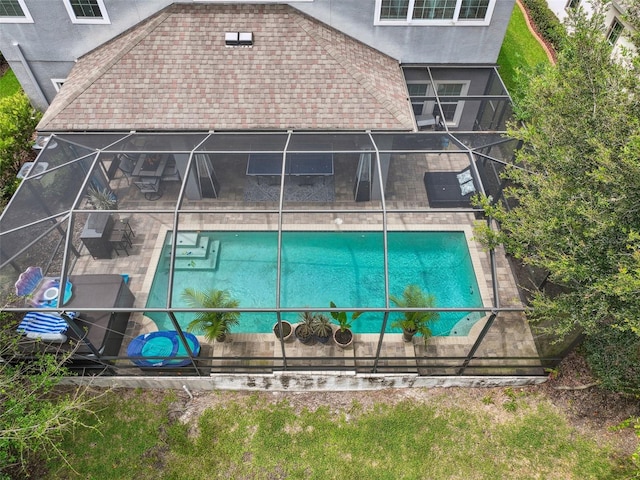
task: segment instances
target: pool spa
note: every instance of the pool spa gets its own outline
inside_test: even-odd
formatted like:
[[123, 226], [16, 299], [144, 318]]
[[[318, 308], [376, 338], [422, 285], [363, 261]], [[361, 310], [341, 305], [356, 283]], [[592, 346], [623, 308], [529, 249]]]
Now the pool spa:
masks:
[[[333, 301], [338, 307], [348, 309], [385, 307], [383, 233], [356, 231], [343, 232], [283, 231], [282, 238], [280, 308], [311, 308], [321, 313]], [[240, 308], [276, 308], [278, 232], [244, 231], [179, 231], [177, 241], [172, 298], [174, 308], [187, 307], [181, 293], [189, 287], [199, 290], [217, 289], [226, 290], [240, 303]], [[390, 295], [401, 297], [406, 285], [416, 284], [426, 292], [435, 296], [437, 307], [464, 308], [479, 308], [483, 305], [464, 232], [401, 231], [387, 233], [389, 288]], [[167, 232], [146, 307], [165, 308], [167, 299], [172, 232]], [[435, 336], [467, 336], [470, 329], [482, 316], [481, 312], [440, 312], [439, 319], [430, 326]], [[242, 312], [239, 325], [233, 327], [232, 333], [269, 333], [276, 320], [276, 313]], [[380, 333], [383, 317], [383, 312], [367, 312], [355, 321], [352, 330], [356, 333]], [[174, 330], [166, 313], [148, 312], [147, 316], [154, 320], [159, 330]], [[176, 312], [176, 318], [184, 329], [194, 317], [194, 313]], [[392, 312], [386, 332], [401, 333], [389, 326], [401, 313]], [[293, 322], [297, 322], [295, 313], [283, 313], [283, 318]]]

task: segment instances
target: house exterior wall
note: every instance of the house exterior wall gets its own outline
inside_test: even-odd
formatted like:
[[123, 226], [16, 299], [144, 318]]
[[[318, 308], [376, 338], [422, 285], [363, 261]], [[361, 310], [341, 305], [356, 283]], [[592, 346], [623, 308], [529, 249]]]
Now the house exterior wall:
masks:
[[[103, 0], [110, 22], [103, 24], [83, 24], [73, 23], [62, 0], [23, 0], [34, 23], [2, 23], [0, 30], [0, 50], [15, 72], [25, 91], [36, 107], [45, 110], [57, 92], [51, 79], [65, 79], [78, 58], [174, 2], [170, 0]], [[404, 63], [449, 64], [492, 64], [496, 61], [514, 4], [516, 0], [496, 0], [488, 25], [375, 25], [377, 0], [302, 0], [285, 2], [275, 0], [267, 3], [286, 3], [340, 31]], [[216, 1], [179, 0], [174, 3], [216, 3]], [[246, 3], [241, 1], [227, 3]]]
[[[12, 68], [26, 93], [37, 108], [45, 110], [57, 92], [51, 79], [65, 79], [77, 58], [83, 55], [170, 4], [172, 0], [108, 0], [104, 2], [110, 19], [110, 24], [73, 24], [62, 0], [26, 0], [25, 3], [34, 23], [2, 23], [0, 27], [0, 50]], [[26, 68], [30, 69], [38, 84], [33, 85]], [[21, 60], [20, 49], [27, 65]]]
[[492, 64], [496, 62], [511, 15], [515, 0], [497, 0], [488, 26], [468, 26], [459, 24], [443, 26], [428, 25], [403, 26], [374, 25], [376, 14], [376, 2], [372, 0], [315, 0], [311, 3], [294, 3], [294, 7], [404, 63], [447, 64]]
[[[631, 28], [629, 24], [623, 21], [622, 16], [624, 11], [624, 7], [621, 2], [612, 1], [607, 8], [604, 25], [606, 34], [615, 20], [621, 23], [624, 27], [627, 33]], [[568, 8], [569, 0], [547, 0], [548, 6], [560, 21], [566, 21], [568, 14]], [[633, 48], [632, 44], [623, 32], [614, 44], [614, 55], [620, 54], [623, 49]], [[579, 0], [579, 6], [589, 13], [594, 12], [591, 3], [587, 0]]]

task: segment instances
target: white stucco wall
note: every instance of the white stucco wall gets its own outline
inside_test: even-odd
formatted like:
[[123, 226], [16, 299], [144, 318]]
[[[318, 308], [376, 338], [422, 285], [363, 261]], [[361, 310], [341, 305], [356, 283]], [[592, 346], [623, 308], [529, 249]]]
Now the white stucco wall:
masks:
[[[627, 31], [631, 28], [627, 23], [622, 20], [622, 9], [616, 2], [612, 2], [608, 7], [604, 24], [605, 33], [607, 33], [615, 18], [624, 25]], [[567, 8], [568, 0], [547, 0], [548, 6], [561, 21], [565, 21], [567, 17]], [[632, 48], [632, 44], [623, 33], [615, 44], [614, 47], [614, 54], [618, 55], [624, 48]], [[593, 8], [589, 0], [581, 0], [579, 6], [589, 13], [593, 12]]]
[[[26, 92], [36, 106], [44, 110], [57, 93], [51, 79], [64, 79], [72, 68], [76, 59], [137, 24], [172, 3], [200, 3], [196, 0], [103, 0], [110, 22], [106, 24], [80, 24], [72, 22], [62, 0], [24, 0], [34, 23], [0, 23], [0, 50], [8, 61]], [[453, 64], [492, 64], [496, 62], [515, 0], [498, 0], [488, 25], [380, 26], [375, 26], [376, 0], [289, 0], [291, 6], [404, 63]], [[210, 0], [202, 3], [214, 4], [226, 0]], [[284, 0], [272, 0], [273, 3], [284, 3]]]

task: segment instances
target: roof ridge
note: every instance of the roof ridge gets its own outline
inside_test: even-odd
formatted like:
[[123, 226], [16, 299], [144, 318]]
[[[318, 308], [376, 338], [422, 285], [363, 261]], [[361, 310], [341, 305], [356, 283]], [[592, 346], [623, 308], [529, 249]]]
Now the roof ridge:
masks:
[[[338, 63], [342, 66], [347, 73], [363, 87], [366, 92], [370, 95], [388, 112], [400, 122], [404, 124], [413, 124], [413, 117], [402, 111], [398, 104], [387, 97], [382, 102], [377, 94], [381, 93], [386, 94], [386, 92], [377, 88], [371, 81], [370, 76], [361, 71], [361, 66], [347, 59], [339, 50], [338, 46], [322, 36], [317, 34], [310, 26], [312, 25], [322, 31], [337, 31], [330, 26], [322, 24], [302, 13], [293, 20], [312, 38]], [[392, 57], [342, 32], [338, 32], [343, 36], [367, 49], [375, 52], [397, 63], [399, 69], [401, 64]], [[406, 105], [408, 110], [410, 103], [407, 95], [407, 101]]]
[[115, 51], [108, 61], [100, 63], [99, 67], [91, 71], [91, 74], [71, 91], [69, 96], [65, 97], [63, 92], [63, 101], [56, 105], [55, 109], [48, 108], [36, 128], [38, 130], [46, 130], [46, 124], [50, 121], [49, 117], [54, 118], [65, 110], [75, 100], [80, 96], [101, 77], [106, 73], [129, 52], [146, 38], [171, 15], [170, 9], [166, 9], [146, 20], [145, 25], [141, 28], [141, 24], [137, 24], [96, 48], [84, 54], [79, 58], [77, 63], [81, 62], [90, 55], [98, 50], [107, 49], [107, 52], [109, 46], [130, 36], [126, 41], [122, 41], [122, 46]]

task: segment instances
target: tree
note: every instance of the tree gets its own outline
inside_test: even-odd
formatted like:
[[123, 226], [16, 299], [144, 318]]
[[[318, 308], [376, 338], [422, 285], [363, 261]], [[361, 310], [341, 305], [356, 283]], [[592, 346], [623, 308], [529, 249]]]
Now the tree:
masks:
[[87, 388], [74, 388], [64, 392], [57, 390], [60, 381], [68, 372], [64, 365], [73, 353], [60, 351], [57, 355], [33, 353], [33, 359], [25, 360], [18, 345], [19, 338], [15, 332], [17, 321], [15, 315], [5, 312], [0, 312], [0, 402], [0, 479], [31, 477], [39, 477], [43, 469], [41, 460], [57, 455], [64, 457], [60, 447], [61, 434], [81, 425], [80, 419], [83, 414], [91, 413], [91, 403], [93, 399], [87, 395]]
[[640, 49], [640, 2], [634, 1], [626, 5], [626, 10], [623, 16], [624, 21], [630, 25], [632, 29], [628, 34], [632, 43], [636, 49]]
[[[477, 234], [487, 245], [504, 244], [507, 251], [525, 264], [548, 271], [550, 281], [559, 287], [560, 293], [534, 292], [530, 317], [535, 324], [545, 325], [544, 331], [560, 338], [577, 329], [589, 337], [603, 336], [612, 329], [625, 332], [640, 346], [640, 191], [640, 84], [637, 57], [634, 53], [624, 64], [612, 59], [612, 47], [605, 38], [603, 8], [600, 3], [592, 16], [587, 17], [580, 8], [569, 17], [569, 35], [559, 53], [557, 65], [535, 72], [529, 80], [529, 86], [517, 107], [520, 117], [509, 133], [512, 137], [523, 141], [525, 146], [517, 156], [517, 167], [507, 169], [506, 176], [513, 184], [506, 192], [516, 205], [512, 210], [480, 198], [488, 215], [496, 219], [502, 228], [499, 232], [479, 225]], [[640, 391], [640, 378], [635, 374], [615, 382], [621, 390]], [[639, 0], [633, 0], [630, 4], [637, 7]]]

